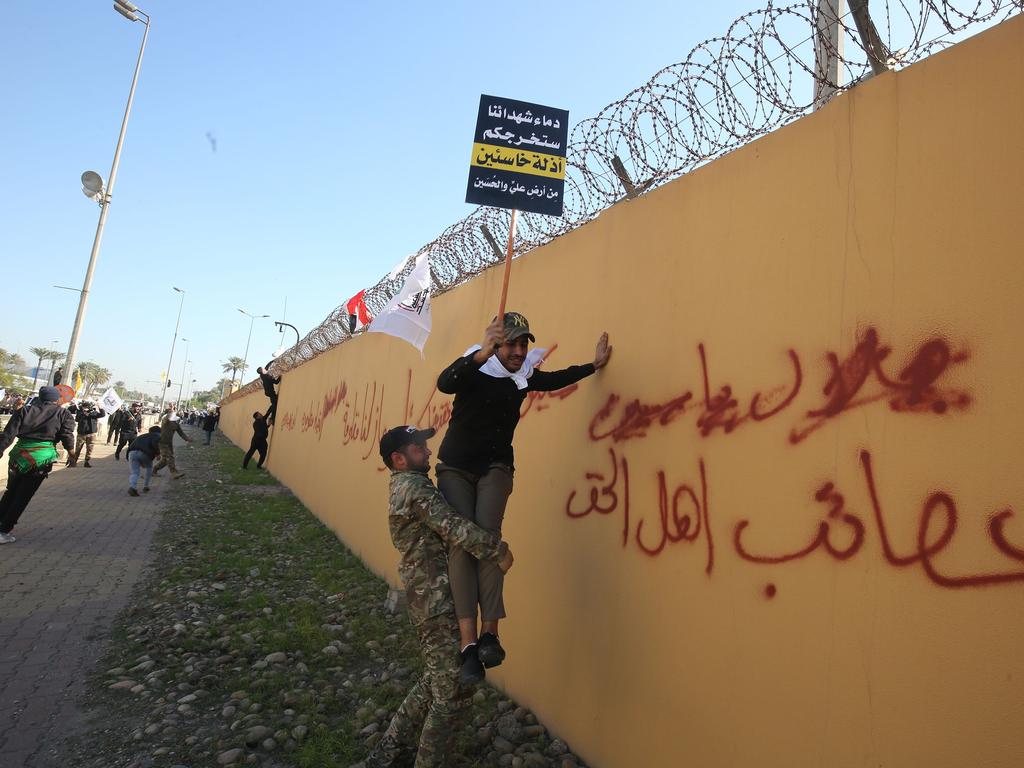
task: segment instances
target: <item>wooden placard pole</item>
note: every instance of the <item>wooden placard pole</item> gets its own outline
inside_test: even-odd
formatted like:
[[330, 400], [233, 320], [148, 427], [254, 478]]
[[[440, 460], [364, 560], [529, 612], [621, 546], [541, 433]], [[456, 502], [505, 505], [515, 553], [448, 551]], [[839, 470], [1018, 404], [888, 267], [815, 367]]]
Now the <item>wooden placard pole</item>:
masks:
[[500, 302], [497, 318], [502, 321], [505, 312], [507, 296], [510, 278], [511, 265], [518, 210], [512, 208], [509, 230], [504, 273]]

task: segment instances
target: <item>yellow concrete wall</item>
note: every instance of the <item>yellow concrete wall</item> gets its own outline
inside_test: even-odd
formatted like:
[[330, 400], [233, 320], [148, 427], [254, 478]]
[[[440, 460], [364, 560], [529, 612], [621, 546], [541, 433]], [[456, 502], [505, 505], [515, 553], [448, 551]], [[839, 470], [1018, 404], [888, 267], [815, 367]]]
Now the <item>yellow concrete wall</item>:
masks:
[[[1020, 766], [1023, 759], [1024, 521], [1012, 513], [1024, 506], [1024, 411], [1017, 400], [1024, 387], [1021, 203], [1024, 198], [1024, 18], [1017, 18], [899, 74], [878, 77], [809, 116], [525, 256], [513, 268], [510, 306], [528, 316], [552, 368], [590, 360], [598, 333], [607, 329], [616, 348], [610, 366], [564, 397], [534, 400], [516, 435], [517, 475], [504, 532], [517, 557], [505, 590], [510, 616], [501, 631], [510, 659], [491, 675], [597, 767]], [[425, 359], [399, 340], [376, 334], [359, 337], [285, 375], [269, 468], [375, 570], [394, 582], [396, 559], [386, 528], [386, 477], [375, 450], [380, 431], [403, 422], [444, 425], [451, 400], [432, 391], [437, 373], [480, 336], [496, 305], [501, 270], [438, 297]], [[227, 406], [221, 426], [240, 444], [248, 443], [250, 413], [267, 402], [255, 394]]]

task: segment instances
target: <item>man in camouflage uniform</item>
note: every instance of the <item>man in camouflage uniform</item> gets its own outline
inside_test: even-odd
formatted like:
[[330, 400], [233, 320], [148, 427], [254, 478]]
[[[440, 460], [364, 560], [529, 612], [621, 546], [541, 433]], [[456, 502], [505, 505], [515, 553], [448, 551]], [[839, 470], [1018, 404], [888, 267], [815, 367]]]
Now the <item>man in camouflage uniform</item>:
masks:
[[168, 405], [160, 423], [161, 432], [160, 437], [160, 458], [153, 468], [153, 476], [157, 476], [160, 469], [169, 466], [172, 478], [177, 479], [184, 477], [185, 473], [178, 470], [175, 460], [173, 441], [175, 434], [179, 435], [187, 442], [192, 442], [180, 427], [179, 418], [172, 405]]
[[380, 453], [390, 470], [389, 524], [392, 541], [401, 554], [399, 573], [407, 595], [409, 615], [417, 633], [424, 665], [423, 678], [413, 687], [398, 710], [383, 737], [366, 761], [367, 768], [384, 768], [416, 749], [415, 768], [445, 768], [455, 732], [458, 715], [468, 703], [468, 690], [459, 684], [459, 631], [449, 584], [448, 551], [453, 544], [466, 549], [479, 559], [495, 561], [503, 572], [510, 568], [514, 559], [505, 541], [463, 518], [445, 501], [428, 476], [430, 451], [425, 442], [436, 430], [402, 426], [386, 432], [380, 442]]

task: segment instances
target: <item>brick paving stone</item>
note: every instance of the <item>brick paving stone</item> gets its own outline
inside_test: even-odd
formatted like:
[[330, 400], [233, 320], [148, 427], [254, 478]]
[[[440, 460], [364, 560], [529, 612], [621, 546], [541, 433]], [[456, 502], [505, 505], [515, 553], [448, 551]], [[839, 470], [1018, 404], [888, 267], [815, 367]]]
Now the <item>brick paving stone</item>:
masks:
[[167, 489], [175, 482], [166, 476], [154, 479], [150, 495], [128, 497], [128, 462], [113, 460], [113, 446], [102, 443], [95, 446], [91, 468], [56, 468], [42, 485], [15, 529], [17, 543], [0, 546], [0, 764], [5, 768], [56, 768], [49, 753], [58, 741], [84, 730], [86, 720], [75, 704], [84, 692], [85, 678], [103, 652], [108, 632], [151, 558], [150, 545]]

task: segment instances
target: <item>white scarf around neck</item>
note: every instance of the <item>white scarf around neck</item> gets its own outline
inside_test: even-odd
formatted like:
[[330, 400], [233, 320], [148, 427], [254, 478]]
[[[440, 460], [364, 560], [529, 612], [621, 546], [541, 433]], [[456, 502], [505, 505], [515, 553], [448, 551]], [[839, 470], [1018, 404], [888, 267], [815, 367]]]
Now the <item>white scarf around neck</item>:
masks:
[[[480, 371], [494, 378], [511, 378], [519, 390], [527, 388], [529, 379], [532, 375], [536, 366], [542, 361], [548, 350], [541, 348], [535, 348], [528, 351], [523, 363], [519, 370], [515, 372], [508, 371], [493, 353], [484, 364], [480, 367]], [[464, 353], [464, 357], [481, 349], [481, 345], [473, 345]]]

